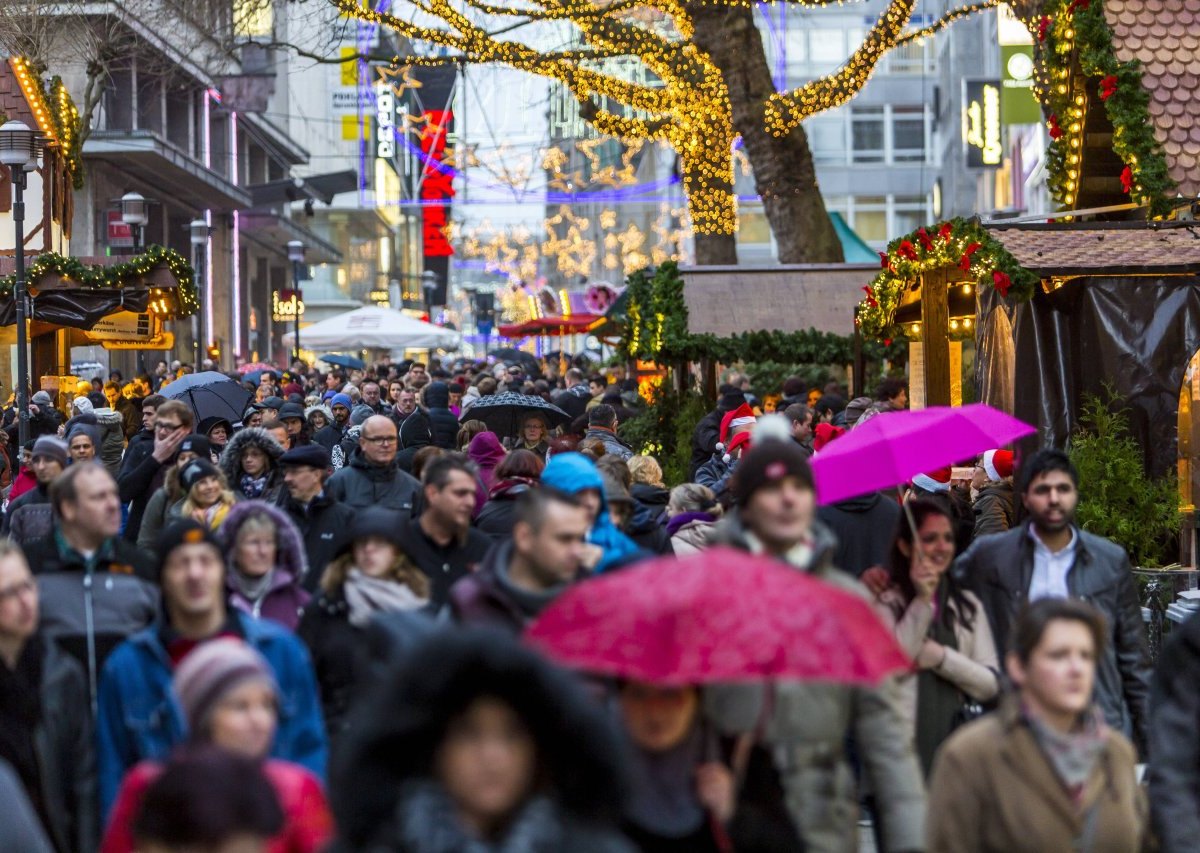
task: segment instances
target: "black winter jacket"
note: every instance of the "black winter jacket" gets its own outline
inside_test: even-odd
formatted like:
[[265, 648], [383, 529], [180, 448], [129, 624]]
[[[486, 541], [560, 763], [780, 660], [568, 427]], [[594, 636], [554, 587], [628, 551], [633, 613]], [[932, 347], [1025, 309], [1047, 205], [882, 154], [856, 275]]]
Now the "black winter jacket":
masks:
[[887, 567], [890, 549], [901, 514], [901, 509], [897, 501], [889, 496], [877, 492], [817, 508], [817, 516], [835, 535], [837, 543], [833, 553], [833, 563], [857, 578], [873, 566]]
[[[433, 438], [432, 428], [428, 413], [419, 407], [407, 416], [401, 415], [394, 409], [391, 416], [398, 426], [398, 441], [400, 451], [418, 448], [434, 443]], [[457, 420], [454, 434], [457, 434]]]
[[280, 493], [278, 505], [300, 530], [307, 557], [308, 573], [301, 581], [302, 587], [311, 593], [317, 590], [320, 580], [328, 564], [345, 546], [349, 539], [349, 530], [355, 514], [351, 507], [337, 502], [330, 496], [327, 490], [321, 493], [305, 507], [292, 498], [285, 487]]
[[581, 383], [570, 388], [557, 393], [552, 398], [552, 403], [557, 406], [569, 415], [572, 421], [585, 414], [588, 404], [592, 398], [589, 387], [586, 383]]
[[[1143, 755], [1146, 743], [1146, 706], [1151, 670], [1141, 611], [1127, 553], [1118, 544], [1076, 528], [1077, 546], [1075, 561], [1066, 578], [1070, 596], [1087, 601], [1104, 613], [1110, 640], [1097, 665], [1096, 699], [1110, 725], [1129, 735]], [[1033, 572], [1034, 548], [1028, 521], [1008, 532], [980, 538], [955, 562], [955, 569], [966, 586], [979, 597], [988, 615], [998, 650], [1010, 648], [1012, 626], [1026, 602]]]
[[412, 515], [419, 509], [421, 485], [419, 481], [401, 469], [395, 461], [386, 468], [370, 464], [359, 446], [353, 450], [348, 464], [334, 474], [326, 484], [326, 491], [332, 499], [355, 509], [361, 509], [371, 506], [379, 506], [399, 512], [404, 519]]
[[122, 535], [127, 541], [136, 542], [140, 531], [142, 517], [153, 492], [161, 486], [165, 474], [164, 466], [171, 464], [171, 460], [162, 464], [153, 457], [154, 439], [152, 434], [148, 440], [138, 440], [137, 435], [129, 444], [117, 479], [120, 501], [129, 504], [129, 512]]
[[1150, 703], [1148, 782], [1154, 826], [1163, 853], [1183, 853], [1194, 850], [1200, 834], [1200, 741], [1196, 734], [1200, 729], [1200, 616], [1193, 615], [1180, 627], [1174, 630], [1158, 660]]
[[296, 630], [297, 635], [308, 648], [320, 693], [325, 724], [331, 742], [343, 731], [348, 711], [357, 686], [367, 683], [362, 670], [366, 663], [364, 630], [351, 624], [349, 620], [349, 607], [341, 591], [333, 594], [321, 592], [306, 605]]
[[691, 462], [689, 472], [689, 480], [695, 481], [697, 470], [707, 462], [714, 454], [719, 440], [720, 424], [726, 412], [718, 408], [703, 417], [697, 424], [693, 432]]
[[974, 520], [974, 534], [976, 538], [986, 535], [1004, 532], [1012, 528], [1015, 521], [1014, 491], [1011, 481], [986, 483], [979, 491], [973, 504]]
[[457, 418], [449, 408], [449, 389], [445, 382], [435, 381], [424, 390], [424, 401], [427, 408], [431, 431], [432, 443], [436, 446], [449, 450], [455, 450], [459, 425]]

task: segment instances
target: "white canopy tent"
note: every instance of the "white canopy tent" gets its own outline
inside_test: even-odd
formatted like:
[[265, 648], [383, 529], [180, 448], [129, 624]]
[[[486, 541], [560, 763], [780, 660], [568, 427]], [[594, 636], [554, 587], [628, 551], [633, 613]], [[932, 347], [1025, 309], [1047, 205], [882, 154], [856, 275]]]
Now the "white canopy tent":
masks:
[[[300, 343], [305, 349], [322, 351], [374, 349], [400, 350], [405, 349], [457, 349], [462, 341], [458, 332], [423, 322], [391, 309], [378, 307], [365, 307], [331, 317], [300, 330]], [[283, 346], [290, 348], [294, 345], [294, 331], [283, 335]]]

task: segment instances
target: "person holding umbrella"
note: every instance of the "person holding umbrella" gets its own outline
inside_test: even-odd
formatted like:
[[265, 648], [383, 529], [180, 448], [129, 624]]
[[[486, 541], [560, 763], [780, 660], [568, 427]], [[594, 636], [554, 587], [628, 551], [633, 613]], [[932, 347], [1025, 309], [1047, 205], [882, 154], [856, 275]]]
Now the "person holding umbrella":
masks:
[[876, 601], [876, 611], [912, 659], [915, 672], [900, 679], [906, 713], [912, 724], [918, 757], [927, 776], [931, 770], [936, 750], [961, 721], [967, 702], [987, 702], [995, 698], [999, 690], [997, 652], [981, 602], [948, 571], [954, 560], [955, 548], [953, 520], [943, 503], [920, 499], [909, 502], [906, 515], [898, 524], [889, 561], [890, 586]]
[[518, 440], [516, 448], [527, 450], [535, 454], [544, 462], [549, 448], [547, 439], [549, 434], [548, 424], [545, 416], [535, 410], [524, 415], [520, 422]]

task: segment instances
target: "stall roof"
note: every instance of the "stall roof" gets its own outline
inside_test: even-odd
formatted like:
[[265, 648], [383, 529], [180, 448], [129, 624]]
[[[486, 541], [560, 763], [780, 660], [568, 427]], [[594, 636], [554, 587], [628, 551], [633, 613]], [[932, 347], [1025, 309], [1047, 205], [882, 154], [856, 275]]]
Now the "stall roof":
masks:
[[1195, 59], [1200, 50], [1200, 0], [1105, 0], [1104, 15], [1113, 32], [1113, 44], [1119, 61], [1138, 60], [1142, 67], [1142, 84], [1149, 97], [1148, 107], [1156, 138], [1163, 146], [1171, 178], [1178, 184], [1178, 192], [1187, 197], [1200, 196], [1200, 111], [1195, 94], [1200, 82]]
[[1183, 273], [1200, 271], [1200, 223], [1065, 223], [1061, 224], [987, 225], [988, 230], [1026, 269], [1043, 275], [1098, 274]]

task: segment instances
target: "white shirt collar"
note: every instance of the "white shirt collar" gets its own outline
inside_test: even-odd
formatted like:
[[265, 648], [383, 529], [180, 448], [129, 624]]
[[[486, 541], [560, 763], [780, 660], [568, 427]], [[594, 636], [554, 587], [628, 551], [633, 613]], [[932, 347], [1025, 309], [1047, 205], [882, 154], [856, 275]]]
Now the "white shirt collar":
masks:
[[1031, 523], [1028, 529], [1028, 535], [1033, 540], [1036, 549], [1041, 549], [1053, 556], [1060, 557], [1073, 553], [1076, 548], [1078, 540], [1078, 535], [1073, 525], [1070, 526], [1071, 534], [1071, 538], [1066, 546], [1058, 552], [1053, 552], [1049, 548], [1040, 538], [1037, 534], [1035, 525]]

